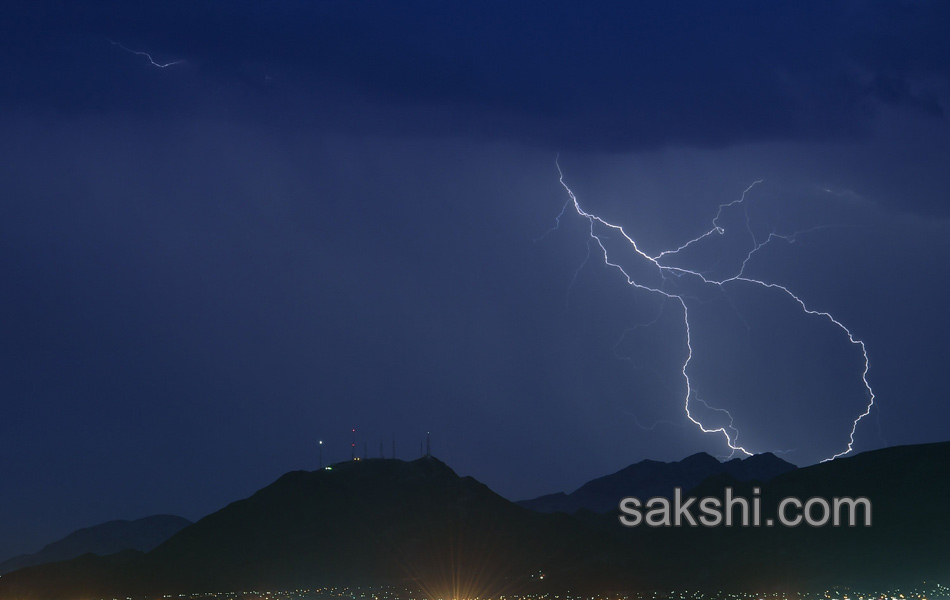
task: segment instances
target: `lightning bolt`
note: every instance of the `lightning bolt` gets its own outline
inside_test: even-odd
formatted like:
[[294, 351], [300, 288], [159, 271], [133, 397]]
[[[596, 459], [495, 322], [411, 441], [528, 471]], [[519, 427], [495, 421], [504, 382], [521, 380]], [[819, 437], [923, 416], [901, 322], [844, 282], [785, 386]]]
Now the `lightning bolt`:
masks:
[[[668, 264], [668, 259], [706, 239], [723, 235], [726, 230], [720, 223], [724, 211], [733, 207], [746, 206], [746, 195], [762, 181], [754, 181], [738, 199], [720, 205], [709, 230], [675, 248], [652, 255], [642, 250], [637, 243], [622, 227], [584, 210], [574, 193], [565, 181], [558, 159], [556, 159], [559, 181], [569, 197], [557, 218], [555, 227], [544, 234], [542, 238], [558, 228], [569, 207], [589, 222], [588, 253], [592, 242], [599, 248], [606, 266], [621, 272], [628, 285], [675, 302], [681, 307], [686, 341], [686, 356], [680, 370], [685, 386], [684, 409], [686, 417], [704, 433], [720, 435], [734, 456], [737, 451], [750, 456], [754, 453], [738, 443], [739, 433], [735, 427], [732, 414], [726, 409], [715, 407], [699, 397], [691, 382], [689, 369], [693, 354], [689, 307], [686, 294], [667, 290], [662, 286], [673, 278], [692, 278], [707, 286], [715, 286], [724, 293], [728, 285], [746, 284], [780, 292], [797, 303], [804, 314], [825, 319], [847, 336], [850, 343], [860, 348], [864, 363], [861, 378], [867, 393], [868, 401], [864, 411], [854, 419], [845, 448], [820, 462], [826, 462], [851, 453], [855, 442], [855, 435], [859, 422], [869, 415], [876, 399], [868, 379], [870, 363], [865, 343], [859, 339], [840, 321], [828, 312], [812, 309], [786, 286], [753, 278], [746, 275], [746, 268], [753, 256], [776, 239], [792, 244], [797, 236], [805, 231], [784, 235], [772, 232], [763, 240], [758, 240], [750, 225], [747, 208], [745, 225], [753, 245], [745, 256], [737, 272], [731, 276], [717, 279], [695, 270]], [[628, 244], [630, 249], [643, 260], [646, 267], [660, 276], [660, 286], [640, 282], [610, 255], [604, 243], [605, 236], [596, 232], [598, 226], [618, 236]], [[729, 421], [728, 426], [706, 426], [693, 414], [694, 403], [699, 403], [708, 410], [725, 414]], [[806, 232], [825, 227], [819, 226]]]
[[113, 45], [118, 47], [123, 50], [132, 54], [146, 57], [151, 65], [158, 68], [165, 68], [186, 62], [184, 60], [178, 60], [165, 63], [160, 63], [155, 61], [150, 54], [145, 52], [132, 50], [126, 47], [120, 43], [112, 40], [107, 40]]

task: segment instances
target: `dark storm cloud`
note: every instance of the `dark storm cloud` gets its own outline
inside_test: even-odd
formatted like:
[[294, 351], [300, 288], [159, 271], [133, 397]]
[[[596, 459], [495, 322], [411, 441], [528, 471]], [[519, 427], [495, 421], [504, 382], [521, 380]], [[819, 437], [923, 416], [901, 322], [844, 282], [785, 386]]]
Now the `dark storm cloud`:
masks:
[[[348, 458], [352, 426], [375, 454], [380, 436], [398, 437], [400, 458], [414, 457], [423, 432], [431, 429], [438, 457], [514, 499], [565, 489], [643, 458], [674, 460], [696, 451], [723, 452], [721, 439], [700, 434], [682, 414], [682, 314], [668, 305], [657, 328], [641, 327], [657, 317], [658, 299], [635, 293], [592, 253], [585, 222], [577, 216], [540, 241], [566, 200], [554, 163], [558, 149], [567, 179], [587, 209], [624, 226], [650, 252], [676, 246], [708, 229], [718, 206], [761, 178], [752, 210], [758, 234], [823, 228], [759, 255], [750, 270], [800, 291], [816, 309], [831, 310], [868, 342], [879, 409], [858, 429], [858, 448], [945, 439], [949, 407], [941, 402], [943, 379], [948, 221], [918, 215], [948, 215], [947, 5], [935, 3], [753, 2], [605, 3], [594, 6], [475, 2], [173, 2], [7, 2], [0, 17], [0, 322], [0, 477], [14, 493], [0, 494], [0, 554], [33, 549], [80, 526], [165, 511], [198, 518], [296, 468], [314, 469], [317, 437], [326, 439], [326, 461]], [[733, 404], [749, 443], [768, 450], [799, 448], [787, 458], [804, 464], [840, 450], [863, 394], [852, 348], [833, 330], [810, 335], [795, 311], [773, 316], [774, 299], [745, 296], [696, 310], [696, 373], [713, 395], [734, 393], [715, 380], [721, 367], [743, 374], [723, 383], [750, 388]], [[777, 356], [786, 337], [800, 338], [809, 372], [840, 365], [841, 378], [800, 376], [775, 394], [760, 362], [796, 365]], [[737, 306], [765, 333], [768, 354], [747, 348]], [[846, 386], [850, 399], [822, 402], [808, 390]], [[148, 51], [157, 62], [185, 61], [161, 70], [127, 49]], [[774, 412], [771, 398], [803, 397]], [[833, 358], [819, 361], [814, 345], [835, 349]]]
[[[41, 103], [63, 110], [197, 111], [229, 115], [250, 113], [273, 122], [292, 109], [294, 122], [348, 130], [483, 135], [578, 149], [632, 150], [670, 144], [719, 145], [753, 141], [835, 139], [863, 136], [880, 105], [898, 106], [942, 118], [950, 49], [945, 32], [950, 10], [946, 3], [754, 2], [563, 3], [384, 3], [360, 2], [168, 2], [147, 6], [110, 1], [80, 8], [68, 3], [24, 3], [5, 21], [3, 96], [33, 105]], [[150, 51], [165, 61], [185, 59], [177, 73], [149, 73], [142, 57], [123, 53], [106, 41], [115, 39], [131, 48]], [[221, 86], [227, 86], [231, 96], [223, 102]]]
[[[315, 439], [326, 439], [325, 461], [348, 458], [348, 430], [355, 426], [374, 455], [380, 437], [398, 437], [400, 458], [417, 457], [419, 437], [431, 428], [438, 454], [460, 470], [490, 472], [485, 456], [464, 448], [499, 439], [498, 414], [507, 410], [512, 423], [549, 395], [532, 391], [547, 381], [535, 373], [553, 359], [527, 349], [561, 308], [560, 289], [553, 308], [539, 309], [539, 293], [523, 272], [533, 233], [539, 229], [534, 202], [523, 208], [525, 193], [500, 200], [495, 186], [554, 175], [550, 156], [526, 161], [523, 153], [501, 148], [486, 178], [482, 153], [453, 142], [434, 150], [423, 144], [303, 136], [231, 123], [121, 118], [40, 118], [16, 116], [3, 118], [0, 222], [0, 392], [5, 411], [0, 424], [0, 474], [11, 492], [0, 496], [0, 554], [35, 549], [75, 528], [107, 520], [168, 511], [198, 518], [296, 468], [316, 468]], [[548, 197], [531, 192], [546, 213]], [[541, 323], [524, 321], [527, 313], [545, 316]]]

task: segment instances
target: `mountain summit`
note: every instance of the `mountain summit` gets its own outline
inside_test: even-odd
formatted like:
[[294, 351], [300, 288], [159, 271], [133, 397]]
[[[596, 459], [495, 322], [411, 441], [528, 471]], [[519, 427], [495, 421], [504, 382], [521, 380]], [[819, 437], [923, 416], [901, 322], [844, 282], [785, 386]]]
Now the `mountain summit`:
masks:
[[150, 551], [183, 528], [191, 524], [189, 520], [174, 515], [156, 515], [132, 521], [116, 520], [86, 528], [80, 529], [57, 541], [49, 544], [37, 553], [16, 556], [0, 563], [0, 576], [25, 567], [66, 560], [78, 557], [84, 554], [107, 555], [126, 550]]
[[[733, 508], [737, 524], [623, 527], [615, 514], [543, 514], [511, 503], [470, 477], [462, 477], [431, 456], [410, 462], [388, 459], [345, 462], [314, 472], [296, 471], [184, 529], [147, 554], [129, 551], [104, 557], [85, 555], [69, 561], [22, 569], [0, 578], [0, 600], [16, 600], [177, 595], [210, 590], [235, 592], [337, 586], [388, 585], [422, 592], [423, 597], [463, 599], [532, 593], [620, 594], [647, 590], [685, 590], [795, 593], [841, 586], [880, 591], [906, 589], [925, 581], [944, 583], [950, 558], [950, 516], [945, 508], [950, 482], [945, 476], [950, 460], [950, 442], [878, 450], [786, 472], [767, 481], [741, 481], [729, 471], [707, 477], [687, 494], [708, 499], [740, 498], [761, 500], [761, 525], [746, 524], [746, 510]], [[821, 509], [809, 512], [823, 523], [790, 525], [768, 522], [784, 514], [783, 499], [794, 498], [803, 503], [860, 498], [872, 504], [873, 525], [835, 526]], [[781, 465], [774, 456], [721, 463], [703, 454], [678, 462], [679, 474], [699, 477], [712, 461], [746, 477], [760, 477], [764, 466]], [[670, 483], [661, 477], [646, 478], [644, 474], [669, 472], [666, 465], [650, 461], [627, 467], [644, 481]], [[635, 492], [630, 488], [619, 490], [616, 501]], [[804, 516], [801, 505], [790, 514]]]
[[619, 499], [628, 496], [635, 496], [644, 500], [657, 496], [672, 498], [674, 488], [678, 487], [685, 491], [692, 489], [709, 477], [717, 475], [728, 475], [739, 481], [768, 481], [779, 475], [795, 470], [796, 466], [781, 459], [770, 453], [759, 454], [743, 459], [736, 458], [723, 463], [706, 453], [697, 453], [680, 461], [668, 463], [645, 459], [612, 474], [589, 481], [570, 494], [556, 493], [518, 502], [523, 507], [545, 513], [561, 512], [572, 514], [583, 508], [600, 514], [617, 510]]
[[564, 516], [536, 514], [509, 502], [470, 477], [460, 477], [440, 460], [429, 457], [407, 462], [391, 459], [374, 459], [341, 463], [314, 472], [292, 471], [248, 498], [235, 502], [187, 527], [148, 554], [125, 554], [101, 559], [94, 557], [16, 572], [0, 580], [0, 598], [56, 598], [81, 593], [106, 596], [133, 593], [164, 594], [199, 589], [291, 589], [303, 586], [404, 584], [439, 597], [472, 597], [532, 588], [541, 573], [569, 588], [588, 578], [587, 566], [629, 555], [620, 542]]

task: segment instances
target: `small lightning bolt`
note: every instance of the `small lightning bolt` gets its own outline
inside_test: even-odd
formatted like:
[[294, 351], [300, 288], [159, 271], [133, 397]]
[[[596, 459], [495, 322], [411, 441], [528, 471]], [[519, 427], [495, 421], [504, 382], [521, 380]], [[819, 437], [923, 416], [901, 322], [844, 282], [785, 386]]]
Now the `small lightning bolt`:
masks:
[[668, 425], [672, 427], [684, 427], [684, 424], [678, 424], [668, 420], [657, 420], [648, 426], [644, 426], [633, 412], [629, 412], [625, 413], [631, 417], [638, 428], [647, 431], [651, 431], [655, 429], [660, 425]]
[[[739, 432], [734, 426], [733, 415], [726, 409], [715, 407], [700, 397], [691, 382], [689, 369], [693, 356], [693, 352], [689, 305], [685, 294], [667, 289], [666, 283], [672, 278], [693, 278], [705, 285], [718, 287], [724, 294], [727, 285], [746, 284], [781, 292], [796, 302], [804, 314], [825, 319], [846, 335], [850, 343], [860, 348], [865, 363], [861, 378], [867, 393], [868, 401], [864, 411], [854, 419], [845, 448], [821, 461], [826, 462], [851, 453], [855, 442], [855, 435], [859, 422], [869, 415], [876, 399], [868, 379], [870, 363], [866, 347], [843, 323], [827, 312], [809, 308], [803, 300], [784, 285], [752, 278], [746, 275], [746, 268], [753, 256], [767, 245], [779, 239], [792, 244], [798, 235], [826, 227], [821, 226], [788, 235], [772, 232], [763, 241], [757, 238], [750, 225], [747, 209], [745, 213], [745, 228], [753, 243], [734, 275], [718, 279], [688, 268], [668, 264], [667, 260], [708, 238], [723, 235], [726, 230], [720, 223], [724, 211], [741, 205], [745, 207], [746, 195], [762, 181], [754, 181], [738, 199], [720, 205], [709, 230], [675, 248], [651, 255], [640, 249], [636, 241], [621, 227], [584, 210], [574, 193], [566, 183], [558, 159], [556, 159], [559, 181], [569, 197], [557, 219], [555, 227], [544, 234], [542, 238], [558, 228], [568, 208], [572, 206], [577, 214], [589, 222], [588, 260], [591, 242], [599, 247], [606, 266], [617, 270], [624, 276], [628, 285], [673, 301], [681, 306], [686, 342], [686, 356], [680, 370], [685, 386], [684, 410], [686, 417], [704, 433], [720, 435], [733, 455], [737, 452], [752, 456], [752, 451], [739, 444]], [[637, 256], [641, 258], [645, 267], [660, 276], [659, 285], [640, 282], [612, 257], [604, 243], [606, 236], [595, 231], [599, 226], [625, 241]], [[706, 426], [691, 410], [695, 402], [703, 405], [707, 410], [724, 414], [728, 419], [728, 425]]]
[[107, 40], [113, 45], [118, 47], [123, 50], [132, 54], [146, 57], [151, 65], [158, 68], [165, 68], [186, 62], [184, 60], [179, 60], [163, 63], [156, 62], [149, 53], [145, 52], [132, 50], [118, 42], [111, 40]]

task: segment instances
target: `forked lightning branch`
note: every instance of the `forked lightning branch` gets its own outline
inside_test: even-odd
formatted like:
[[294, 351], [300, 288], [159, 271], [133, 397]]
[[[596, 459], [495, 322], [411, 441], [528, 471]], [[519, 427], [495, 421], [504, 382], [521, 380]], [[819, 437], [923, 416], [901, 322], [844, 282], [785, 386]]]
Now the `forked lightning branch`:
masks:
[[[855, 442], [855, 433], [861, 420], [868, 416], [874, 404], [875, 396], [868, 379], [870, 364], [864, 342], [856, 337], [841, 321], [828, 312], [812, 309], [797, 295], [784, 285], [751, 277], [746, 274], [747, 266], [757, 253], [775, 240], [791, 241], [795, 237], [771, 233], [758, 240], [748, 223], [748, 212], [746, 225], [751, 243], [736, 271], [728, 277], [715, 278], [704, 272], [670, 264], [672, 258], [705, 240], [722, 236], [727, 232], [722, 222], [725, 210], [746, 204], [746, 195], [761, 181], [755, 182], [744, 191], [740, 198], [720, 205], [709, 229], [677, 247], [654, 254], [649, 254], [640, 248], [635, 239], [622, 227], [584, 210], [574, 193], [565, 181], [559, 162], [556, 161], [560, 182], [569, 197], [557, 219], [557, 228], [570, 207], [589, 223], [590, 243], [596, 244], [605, 265], [619, 272], [625, 279], [627, 284], [645, 293], [654, 294], [671, 301], [681, 309], [686, 355], [679, 369], [683, 383], [683, 408], [686, 418], [703, 432], [720, 436], [733, 453], [740, 452], [751, 456], [754, 452], [740, 444], [732, 415], [728, 410], [714, 406], [698, 396], [692, 381], [690, 368], [693, 357], [693, 345], [689, 297], [672, 285], [664, 285], [668, 280], [688, 278], [698, 285], [715, 287], [724, 292], [728, 286], [754, 286], [782, 293], [795, 302], [805, 316], [824, 320], [839, 331], [853, 345], [860, 349], [864, 361], [860, 379], [866, 392], [867, 402], [863, 411], [854, 417], [847, 442], [841, 450], [825, 458], [823, 462], [851, 453]], [[642, 282], [610, 254], [604, 241], [609, 234], [610, 239], [627, 245], [646, 272], [658, 275], [660, 284]], [[696, 402], [708, 409], [728, 415], [729, 424], [720, 426], [705, 424], [696, 407]]]

